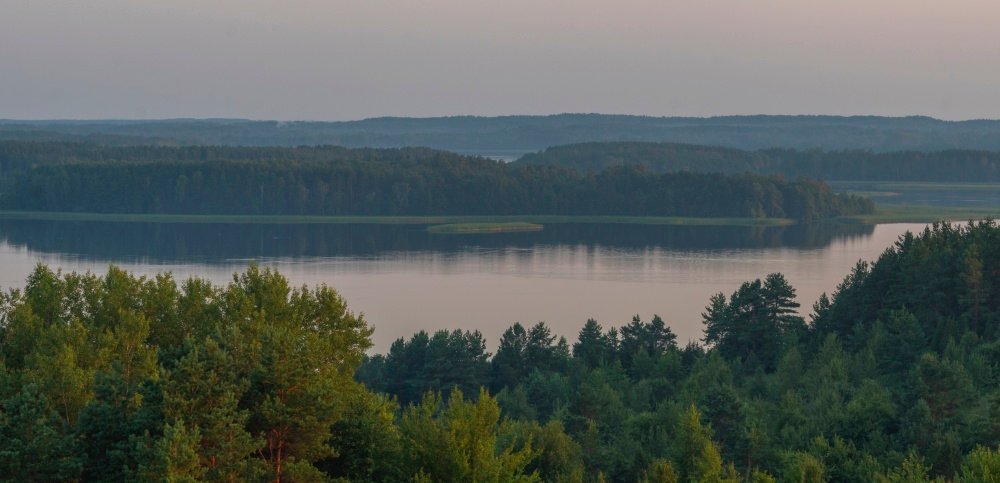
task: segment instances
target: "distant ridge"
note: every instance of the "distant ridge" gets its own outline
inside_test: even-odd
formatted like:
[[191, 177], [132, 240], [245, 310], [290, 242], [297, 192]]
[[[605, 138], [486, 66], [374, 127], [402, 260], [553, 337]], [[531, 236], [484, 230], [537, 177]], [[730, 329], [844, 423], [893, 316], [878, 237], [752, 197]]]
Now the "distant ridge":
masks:
[[828, 181], [900, 181], [993, 183], [1000, 182], [1000, 152], [980, 150], [961, 150], [876, 152], [858, 149], [829, 151], [779, 148], [752, 150], [673, 143], [629, 142], [593, 142], [551, 147], [539, 152], [526, 154], [516, 161], [515, 165], [556, 166], [594, 173], [616, 166], [640, 166], [653, 173], [690, 172], [751, 173], [762, 175], [781, 175], [789, 179], [803, 177]]
[[349, 147], [390, 147], [423, 146], [471, 154], [497, 155], [509, 158], [555, 146], [588, 142], [670, 142], [747, 149], [790, 148], [805, 150], [935, 151], [951, 149], [1000, 150], [1000, 120], [945, 121], [924, 116], [895, 117], [803, 115], [763, 115], [706, 117], [660, 117], [596, 114], [558, 114], [545, 116], [502, 116], [496, 117], [462, 116], [423, 118], [384, 117], [350, 121], [263, 121], [235, 119], [93, 120], [44, 120], [40, 121], [0, 120], [0, 139], [41, 139], [119, 144], [146, 144], [265, 146], [333, 145]]

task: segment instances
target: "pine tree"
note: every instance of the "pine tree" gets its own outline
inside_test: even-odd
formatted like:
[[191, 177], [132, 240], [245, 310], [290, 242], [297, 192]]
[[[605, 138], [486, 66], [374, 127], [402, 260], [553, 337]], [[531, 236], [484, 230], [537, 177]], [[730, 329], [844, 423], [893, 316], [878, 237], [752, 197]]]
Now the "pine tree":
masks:
[[55, 412], [49, 408], [49, 403], [34, 384], [26, 384], [14, 396], [3, 401], [0, 411], [0, 474], [5, 481], [67, 481], [79, 478], [83, 468], [82, 451], [73, 435]]
[[225, 347], [233, 357], [238, 376], [247, 378], [251, 383], [240, 403], [249, 411], [247, 427], [251, 435], [258, 436], [264, 441], [258, 452], [269, 468], [270, 477], [278, 483], [285, 477], [295, 480], [315, 480], [322, 476], [313, 463], [333, 455], [329, 442], [331, 428], [340, 418], [351, 395], [361, 389], [353, 379], [353, 373], [370, 344], [371, 331], [363, 319], [348, 311], [345, 302], [336, 292], [324, 286], [313, 289], [290, 289], [286, 279], [277, 273], [251, 266], [244, 274], [237, 276], [222, 296], [224, 318], [236, 331], [236, 338], [225, 342]]
[[169, 371], [163, 383], [164, 414], [167, 419], [175, 422], [182, 431], [186, 428], [197, 432], [198, 438], [194, 447], [198, 462], [203, 468], [204, 478], [211, 481], [246, 481], [256, 475], [258, 468], [252, 454], [260, 445], [245, 429], [249, 415], [247, 411], [239, 408], [239, 403], [250, 383], [235, 373], [231, 356], [211, 338], [199, 344], [188, 338], [184, 344], [185, 353]]
[[711, 438], [711, 429], [701, 423], [701, 414], [694, 406], [690, 406], [681, 418], [675, 432], [675, 437], [673, 457], [674, 466], [681, 481], [694, 482], [718, 482], [722, 480], [723, 474], [722, 458]]
[[508, 424], [500, 422], [500, 412], [496, 401], [483, 390], [476, 402], [465, 401], [460, 390], [456, 388], [451, 392], [446, 405], [442, 405], [441, 397], [429, 392], [420, 404], [409, 408], [404, 412], [400, 426], [408, 453], [409, 464], [415, 474], [424, 474], [436, 481], [466, 481], [474, 483], [500, 481], [528, 483], [541, 480], [536, 473], [525, 473], [525, 468], [537, 454], [529, 442], [517, 449], [512, 445], [498, 447], [498, 437], [509, 432]]
[[983, 262], [978, 246], [974, 242], [967, 249], [961, 263], [962, 267], [961, 279], [962, 287], [958, 297], [962, 315], [967, 321], [969, 327], [980, 336], [988, 336], [985, 322], [988, 317], [987, 298], [990, 292], [989, 278], [985, 276]]
[[643, 473], [640, 479], [640, 483], [678, 483], [678, 478], [670, 462], [662, 459], [655, 459]]
[[577, 342], [573, 344], [573, 357], [584, 362], [587, 367], [594, 368], [598, 366], [602, 363], [608, 350], [607, 341], [603, 333], [602, 328], [595, 319], [588, 319], [584, 326], [580, 331]]
[[360, 391], [350, 402], [342, 418], [333, 425], [332, 432], [331, 445], [335, 453], [335, 457], [319, 462], [318, 466], [329, 476], [346, 478], [353, 482], [403, 481], [407, 477], [402, 466], [403, 449], [399, 429], [395, 424], [397, 404], [385, 396]]
[[497, 351], [491, 362], [493, 377], [493, 388], [496, 392], [505, 387], [512, 387], [518, 384], [526, 374], [527, 357], [525, 353], [528, 343], [527, 333], [521, 323], [515, 323], [502, 334]]
[[883, 476], [877, 479], [882, 483], [924, 483], [943, 482], [943, 479], [935, 479], [930, 477], [929, 472], [930, 468], [926, 466], [919, 455], [913, 452], [909, 452], [898, 468], [893, 469]]
[[164, 427], [163, 434], [152, 446], [149, 460], [139, 465], [137, 476], [143, 481], [165, 481], [173, 483], [194, 483], [202, 480], [206, 474], [206, 469], [199, 460], [198, 449], [201, 437], [197, 428], [190, 428], [179, 420], [172, 424], [168, 424]]
[[978, 446], [966, 456], [963, 462], [956, 481], [962, 483], [994, 483], [1000, 481], [1000, 450], [990, 449], [982, 446]]

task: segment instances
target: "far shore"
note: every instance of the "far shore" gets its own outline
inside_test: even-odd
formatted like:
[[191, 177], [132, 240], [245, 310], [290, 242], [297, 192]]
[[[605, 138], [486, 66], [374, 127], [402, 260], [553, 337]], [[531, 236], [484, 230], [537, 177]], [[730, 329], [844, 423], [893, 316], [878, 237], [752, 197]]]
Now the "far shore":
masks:
[[[515, 215], [485, 216], [327, 216], [303, 215], [232, 215], [180, 214], [100, 213], [17, 211], [0, 211], [0, 219], [15, 220], [160, 223], [293, 224], [387, 224], [426, 225], [438, 232], [475, 232], [534, 231], [546, 224], [571, 223], [643, 224], [652, 225], [707, 226], [790, 226], [801, 222], [788, 218], [612, 216]], [[851, 215], [816, 221], [856, 224], [910, 223], [929, 223], [937, 221], [966, 221], [1000, 217], [1000, 208], [964, 208], [883, 204], [877, 206], [874, 213], [865, 215]]]

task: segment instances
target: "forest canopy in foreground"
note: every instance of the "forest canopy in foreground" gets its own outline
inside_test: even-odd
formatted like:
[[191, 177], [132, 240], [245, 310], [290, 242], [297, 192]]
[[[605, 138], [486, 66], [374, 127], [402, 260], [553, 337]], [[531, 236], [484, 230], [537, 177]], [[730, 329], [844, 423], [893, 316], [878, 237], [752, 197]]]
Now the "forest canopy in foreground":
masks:
[[272, 148], [201, 147], [113, 147], [85, 144], [0, 142], [0, 210], [166, 214], [337, 215], [604, 215], [821, 219], [835, 216], [871, 213], [874, 207], [868, 199], [834, 193], [823, 182], [807, 180], [791, 181], [749, 174], [655, 173], [636, 167], [617, 167], [589, 175], [560, 167], [515, 166], [496, 161], [421, 148], [389, 149], [351, 149], [332, 147]]
[[955, 150], [923, 152], [915, 151], [875, 152], [860, 150], [824, 151], [816, 150], [768, 149], [754, 151], [685, 144], [628, 142], [608, 142], [604, 143], [586, 143], [552, 147], [539, 152], [523, 155], [515, 164], [565, 167], [585, 172], [597, 172], [615, 166], [642, 166], [654, 173], [666, 173], [679, 171], [733, 173], [753, 173], [763, 175], [781, 175], [790, 179], [801, 177], [831, 181], [910, 181], [983, 183], [1000, 181], [1000, 152], [990, 151]]
[[706, 301], [704, 343], [682, 346], [660, 317], [607, 329], [589, 320], [572, 346], [540, 323], [527, 328], [515, 323], [504, 335], [492, 358], [478, 332], [422, 332], [396, 342], [386, 356], [365, 357], [372, 329], [329, 287], [293, 288], [277, 273], [252, 266], [223, 288], [195, 278], [178, 284], [168, 275], [140, 279], [113, 267], [103, 276], [58, 273], [39, 265], [21, 289], [2, 294], [0, 307], [0, 475], [13, 481], [395, 481], [848, 482], [995, 481], [1000, 472], [1000, 269], [1000, 226], [991, 221], [960, 227], [942, 225], [902, 237], [873, 264], [859, 263], [832, 296], [816, 303], [809, 324], [796, 314], [795, 291], [776, 273]]

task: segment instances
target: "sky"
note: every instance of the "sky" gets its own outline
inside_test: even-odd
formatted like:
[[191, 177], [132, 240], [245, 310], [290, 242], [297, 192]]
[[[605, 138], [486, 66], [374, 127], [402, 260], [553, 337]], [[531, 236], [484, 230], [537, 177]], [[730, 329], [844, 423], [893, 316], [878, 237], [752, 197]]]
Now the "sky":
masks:
[[501, 115], [589, 112], [667, 116], [701, 116], [743, 114], [927, 115], [945, 119], [1000, 118], [1000, 2], [991, 0], [184, 0], [0, 0], [0, 119], [218, 117], [291, 120], [347, 120], [381, 116]]

